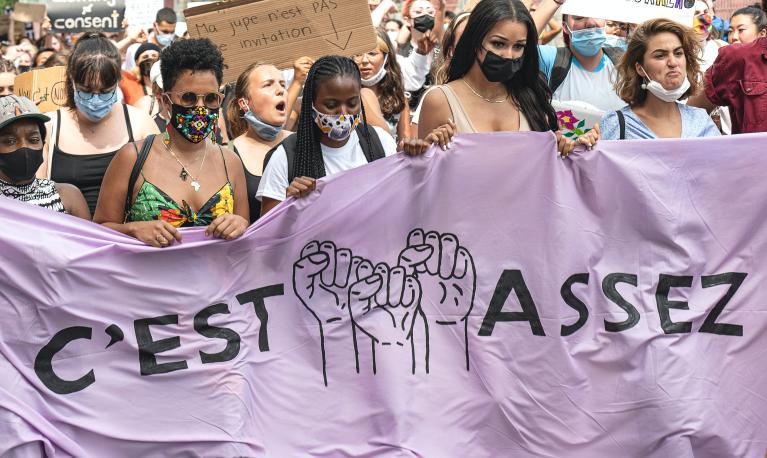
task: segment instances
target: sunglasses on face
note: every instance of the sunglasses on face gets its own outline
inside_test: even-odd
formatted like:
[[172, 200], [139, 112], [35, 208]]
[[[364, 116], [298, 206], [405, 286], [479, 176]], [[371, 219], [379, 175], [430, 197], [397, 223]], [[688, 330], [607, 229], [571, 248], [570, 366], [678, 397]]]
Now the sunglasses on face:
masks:
[[185, 108], [190, 108], [196, 106], [201, 99], [204, 106], [211, 109], [216, 109], [221, 107], [223, 101], [224, 95], [218, 92], [213, 92], [202, 94], [198, 94], [191, 91], [182, 92], [172, 91], [165, 94], [172, 94], [177, 96], [180, 103], [177, 104]]

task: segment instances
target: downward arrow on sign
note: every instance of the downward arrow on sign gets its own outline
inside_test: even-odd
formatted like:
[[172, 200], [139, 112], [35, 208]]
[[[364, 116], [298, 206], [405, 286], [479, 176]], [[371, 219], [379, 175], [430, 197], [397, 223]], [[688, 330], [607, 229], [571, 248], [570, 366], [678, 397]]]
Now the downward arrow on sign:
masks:
[[337, 47], [342, 51], [346, 49], [350, 41], [353, 31], [349, 31], [348, 35], [345, 42], [344, 42], [343, 46], [339, 43], [343, 42], [340, 39], [339, 34], [334, 23], [333, 19], [331, 14], [329, 14], [329, 18], [335, 35], [335, 41], [333, 41], [326, 39], [327, 42]]

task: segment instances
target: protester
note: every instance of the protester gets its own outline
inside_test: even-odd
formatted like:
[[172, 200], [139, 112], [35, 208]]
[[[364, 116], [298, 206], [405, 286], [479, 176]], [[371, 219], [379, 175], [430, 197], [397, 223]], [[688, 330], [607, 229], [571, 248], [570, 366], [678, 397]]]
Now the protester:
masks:
[[397, 19], [391, 18], [384, 23], [384, 30], [386, 33], [395, 49], [398, 49], [398, 42], [400, 34], [403, 28], [403, 22]]
[[[539, 44], [547, 44], [553, 41], [562, 31], [562, 25], [556, 20], [552, 18], [548, 22], [545, 29], [539, 33]], [[528, 9], [533, 14], [537, 9], [538, 2], [531, 0], [523, 0]]]
[[[531, 16], [520, 0], [481, 0], [473, 10], [450, 63], [448, 74], [448, 83], [429, 93], [424, 102], [418, 128], [420, 137], [424, 137], [436, 128], [452, 119], [457, 127], [457, 133], [512, 131], [557, 131], [556, 115], [550, 101], [551, 93], [538, 71], [537, 30]], [[592, 147], [598, 139], [598, 125], [595, 129], [574, 142], [558, 134], [558, 150], [564, 155], [569, 154], [578, 142]]]
[[714, 62], [721, 48], [727, 45], [727, 43], [719, 39], [713, 26], [713, 12], [706, 1], [702, 0], [696, 0], [694, 6], [695, 10], [694, 23], [693, 28], [698, 33], [701, 44], [701, 52], [700, 56], [702, 60], [701, 70], [706, 71]]
[[284, 140], [291, 133], [283, 128], [288, 116], [287, 93], [284, 79], [278, 69], [272, 65], [256, 63], [250, 65], [239, 77], [236, 83], [233, 102], [229, 107], [229, 116], [232, 132], [235, 137], [232, 143], [234, 151], [242, 160], [244, 168], [251, 223], [258, 219], [261, 213], [261, 202], [256, 196], [264, 167], [264, 160], [268, 151]]
[[10, 61], [0, 57], [0, 98], [14, 94], [15, 79], [17, 75], [17, 71], [15, 65]]
[[178, 227], [207, 226], [206, 235], [231, 240], [240, 236], [248, 226], [249, 212], [242, 164], [235, 154], [212, 142], [210, 138], [216, 124], [223, 97], [219, 90], [223, 77], [223, 58], [218, 48], [207, 38], [176, 41], [161, 53], [164, 92], [161, 101], [163, 110], [172, 121], [161, 139], [151, 136], [144, 141], [122, 147], [107, 172], [94, 221], [133, 237], [153, 247], [165, 247], [182, 240]]
[[24, 73], [32, 69], [34, 62], [30, 53], [26, 51], [20, 51], [17, 56], [14, 62], [19, 74]]
[[37, 42], [37, 47], [40, 49], [51, 49], [55, 52], [59, 52], [63, 50], [62, 42], [58, 35], [50, 33], [46, 33], [46, 34], [40, 37]]
[[394, 48], [385, 32], [379, 30], [377, 40], [377, 47], [372, 51], [354, 57], [355, 62], [358, 66], [362, 77], [362, 99], [370, 124], [384, 128], [396, 139], [409, 138], [410, 122], [410, 113], [402, 81], [401, 71], [396, 59], [396, 54]]
[[49, 48], [44, 48], [39, 51], [36, 55], [34, 59], [34, 68], [44, 68], [45, 63], [50, 57], [56, 53], [55, 49]]
[[402, 71], [404, 88], [409, 94], [409, 105], [412, 110], [416, 108], [425, 91], [431, 84], [428, 74], [435, 57], [434, 52], [435, 46], [441, 35], [441, 28], [437, 25], [440, 20], [441, 10], [437, 10], [429, 0], [406, 0], [403, 5], [403, 16], [406, 21], [406, 35], [409, 35], [409, 40], [399, 42], [397, 46], [398, 61]]
[[623, 22], [606, 20], [605, 25], [606, 39], [605, 46], [623, 49], [627, 49], [627, 38], [629, 35], [629, 24]]
[[602, 135], [605, 140], [622, 139], [687, 138], [718, 136], [720, 132], [706, 111], [678, 102], [699, 90], [699, 44], [697, 35], [692, 30], [668, 19], [656, 19], [641, 24], [633, 33], [626, 53], [618, 66], [618, 78], [615, 90], [628, 105], [620, 110], [608, 113], [599, 125]]
[[161, 62], [158, 60], [151, 65], [149, 77], [151, 85], [151, 92], [140, 99], [136, 102], [135, 107], [147, 113], [155, 122], [160, 132], [165, 131], [167, 122], [164, 118], [161, 110], [159, 100], [163, 91], [162, 87]]
[[122, 70], [122, 79], [119, 86], [124, 96], [125, 103], [136, 106], [137, 102], [152, 91], [150, 72], [152, 65], [158, 60], [161, 49], [158, 45], [149, 42], [145, 42], [139, 46], [135, 54], [136, 66], [130, 71]]
[[441, 51], [432, 69], [431, 78], [434, 84], [425, 92], [411, 118], [411, 132], [416, 133], [418, 127], [421, 111], [426, 94], [437, 88], [440, 85], [448, 83], [448, 71], [450, 63], [455, 51], [455, 48], [462, 35], [469, 17], [470, 13], [465, 12], [456, 16], [444, 34], [441, 45]]
[[152, 133], [158, 132], [155, 125], [148, 116], [135, 108], [117, 103], [118, 84], [120, 79], [119, 56], [115, 47], [103, 34], [89, 33], [81, 37], [76, 44], [66, 70], [66, 107], [56, 111], [47, 125], [47, 131], [54, 140], [47, 139], [45, 147], [45, 162], [38, 173], [38, 177], [46, 177], [61, 183], [71, 183], [81, 190], [92, 212], [95, 208], [104, 175], [110, 162], [119, 148], [129, 142], [141, 139]]
[[[587, 103], [600, 111], [609, 111], [621, 108], [624, 104], [613, 89], [613, 78], [615, 67], [624, 51], [619, 47], [610, 47], [606, 46], [607, 36], [605, 29], [606, 22], [600, 19], [569, 15], [563, 15], [565, 47], [558, 48], [553, 46], [543, 45], [539, 47], [540, 57], [539, 63], [540, 69], [545, 75], [553, 94], [553, 99], [560, 101], [579, 101]], [[539, 31], [543, 28], [564, 1], [556, 0], [544, 0], [533, 14]]]
[[46, 130], [45, 123], [51, 119], [47, 115], [41, 114], [34, 103], [26, 98], [12, 95], [0, 98], [0, 196], [13, 199], [62, 213], [68, 214], [89, 220], [90, 216], [86, 201], [79, 190], [73, 186], [35, 177], [36, 170], [43, 163], [43, 146]]
[[69, 55], [67, 52], [56, 52], [47, 59], [43, 65], [44, 68], [48, 68], [58, 66], [64, 66], [68, 65]]
[[[174, 10], [166, 7], [157, 11], [152, 33], [148, 36], [148, 43], [151, 43], [163, 49], [169, 46], [177, 38], [175, 34], [177, 21], [177, 17]], [[137, 42], [128, 47], [125, 56], [122, 68], [129, 71], [133, 69], [137, 64], [136, 60], [137, 56], [136, 52], [143, 43]]]
[[761, 37], [767, 36], [767, 14], [757, 4], [736, 10], [733, 14], [730, 21], [729, 36], [729, 43], [733, 44], [750, 43]]
[[[316, 61], [307, 76], [297, 132], [287, 137], [266, 159], [267, 163], [256, 195], [261, 201], [261, 215], [265, 214], [287, 197], [305, 197], [315, 188], [316, 179], [351, 169], [396, 153], [397, 146], [392, 137], [383, 128], [371, 126], [367, 123], [364, 106], [361, 101], [361, 76], [358, 68], [352, 59], [339, 56], [324, 56]], [[445, 136], [431, 135], [424, 140], [404, 139], [399, 143], [407, 154], [421, 154], [432, 142], [439, 142], [441, 146], [446, 147]]]
[[750, 43], [723, 47], [713, 66], [706, 71], [704, 79], [704, 91], [690, 97], [688, 105], [705, 108], [710, 111], [719, 106], [726, 106], [732, 118], [732, 134], [760, 132], [767, 132], [767, 117], [764, 112], [767, 105], [767, 47], [767, 37], [761, 37]]

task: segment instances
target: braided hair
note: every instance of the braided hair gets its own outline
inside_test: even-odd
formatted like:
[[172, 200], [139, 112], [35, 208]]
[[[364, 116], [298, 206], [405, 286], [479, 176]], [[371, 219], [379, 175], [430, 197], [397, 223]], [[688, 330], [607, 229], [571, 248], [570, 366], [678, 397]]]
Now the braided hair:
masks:
[[[298, 177], [303, 176], [319, 179], [326, 175], [323, 157], [320, 145], [320, 140], [323, 134], [315, 123], [313, 109], [317, 86], [324, 81], [340, 77], [353, 77], [357, 82], [359, 88], [361, 76], [358, 67], [351, 58], [334, 55], [319, 58], [309, 70], [304, 87], [301, 109], [296, 134], [297, 146], [295, 156], [294, 175]], [[360, 97], [360, 103], [362, 119], [362, 129], [358, 129], [363, 135], [368, 147], [368, 151], [373, 151], [372, 142], [368, 131], [365, 110]]]

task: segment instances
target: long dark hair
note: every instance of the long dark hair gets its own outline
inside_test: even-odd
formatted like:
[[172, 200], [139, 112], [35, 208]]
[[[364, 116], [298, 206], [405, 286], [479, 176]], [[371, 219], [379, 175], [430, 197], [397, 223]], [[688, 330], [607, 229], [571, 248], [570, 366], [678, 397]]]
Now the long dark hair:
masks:
[[472, 11], [465, 29], [457, 45], [448, 69], [448, 82], [459, 79], [466, 75], [477, 60], [477, 55], [482, 49], [482, 40], [499, 21], [510, 20], [527, 25], [527, 41], [524, 51], [522, 68], [505, 85], [508, 92], [527, 119], [532, 130], [537, 131], [557, 130], [557, 120], [555, 111], [551, 104], [552, 93], [539, 70], [538, 37], [534, 22], [527, 9], [520, 0], [482, 0]]
[[[361, 87], [361, 76], [356, 64], [351, 58], [334, 55], [322, 57], [315, 62], [308, 73], [304, 87], [301, 110], [296, 133], [297, 139], [297, 146], [295, 157], [294, 173], [296, 177], [304, 176], [317, 179], [324, 177], [326, 173], [320, 144], [321, 132], [314, 122], [313, 107], [316, 91], [316, 87], [324, 81], [339, 77], [353, 77]], [[368, 148], [372, 152], [372, 143], [366, 127], [363, 131], [364, 141], [368, 142]], [[367, 124], [364, 106], [360, 101], [363, 126]]]
[[383, 80], [378, 83], [378, 98], [382, 112], [387, 115], [395, 115], [401, 113], [404, 109], [407, 101], [404, 88], [403, 79], [400, 67], [396, 59], [397, 55], [387, 34], [382, 29], [378, 29], [378, 48], [387, 55], [387, 60], [385, 66], [387, 72]]
[[755, 25], [757, 29], [757, 33], [767, 29], [767, 13], [757, 4], [744, 7], [737, 10], [732, 14], [731, 19], [737, 16], [742, 15], [746, 15], [750, 16]]

